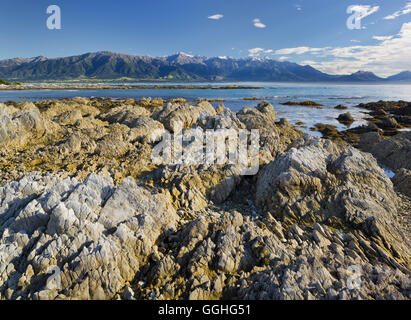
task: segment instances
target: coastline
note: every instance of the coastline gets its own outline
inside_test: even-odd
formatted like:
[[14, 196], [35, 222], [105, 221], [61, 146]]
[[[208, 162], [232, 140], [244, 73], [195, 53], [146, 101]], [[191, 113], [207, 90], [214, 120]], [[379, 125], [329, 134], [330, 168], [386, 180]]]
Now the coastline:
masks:
[[124, 84], [100, 85], [89, 84], [85, 85], [69, 85], [65, 84], [45, 85], [26, 85], [23, 84], [19, 85], [0, 85], [0, 90], [108, 90], [112, 89], [121, 90], [152, 89], [182, 90], [185, 89], [212, 90], [255, 90], [262, 89], [262, 87], [246, 86], [231, 85], [217, 86], [208, 86], [178, 85], [173, 85], [175, 86], [167, 85], [128, 85]]

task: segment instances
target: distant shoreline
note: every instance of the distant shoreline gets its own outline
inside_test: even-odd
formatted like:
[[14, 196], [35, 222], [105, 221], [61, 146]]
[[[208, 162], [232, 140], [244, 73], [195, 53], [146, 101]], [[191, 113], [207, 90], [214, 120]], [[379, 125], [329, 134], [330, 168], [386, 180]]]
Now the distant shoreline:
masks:
[[263, 87], [253, 86], [240, 86], [236, 85], [214, 86], [185, 85], [137, 85], [85, 85], [41, 85], [38, 86], [34, 85], [26, 85], [6, 85], [0, 86], [0, 90], [67, 90], [110, 90], [114, 89], [119, 90], [135, 90], [154, 89], [177, 90], [190, 90], [194, 89], [201, 90], [235, 90], [239, 89], [246, 90], [252, 90], [263, 89]]

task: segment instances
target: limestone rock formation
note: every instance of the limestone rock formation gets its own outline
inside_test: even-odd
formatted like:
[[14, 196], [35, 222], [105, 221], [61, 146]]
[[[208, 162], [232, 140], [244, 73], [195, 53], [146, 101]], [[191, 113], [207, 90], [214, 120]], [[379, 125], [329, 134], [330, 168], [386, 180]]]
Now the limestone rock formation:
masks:
[[403, 243], [404, 236], [402, 232], [386, 221], [395, 221], [398, 217], [397, 207], [400, 201], [394, 191], [392, 183], [371, 155], [350, 147], [341, 150], [336, 145], [329, 141], [305, 135], [294, 143], [288, 153], [267, 165], [259, 175], [256, 190], [256, 203], [266, 211], [283, 220], [287, 218], [293, 221], [305, 221], [309, 223], [325, 222], [334, 218], [342, 220], [344, 225], [361, 230], [371, 237], [379, 238], [385, 250], [392, 251], [393, 256], [402, 257], [404, 264], [409, 265], [409, 247]]
[[392, 180], [395, 186], [397, 187], [399, 191], [411, 197], [411, 170], [406, 169], [402, 168], [403, 169], [398, 170]]
[[[175, 99], [168, 103], [161, 99], [143, 99], [76, 98], [33, 102], [10, 102], [0, 105], [0, 299], [330, 299], [411, 299], [410, 244], [411, 227], [409, 215], [411, 211], [409, 162], [411, 146], [409, 133], [402, 133], [389, 138], [382, 136], [378, 129], [366, 130], [358, 149], [341, 142], [336, 143], [302, 134], [285, 119], [278, 120], [273, 106], [266, 102], [235, 112], [221, 105], [215, 109], [206, 101], [191, 106], [185, 99]], [[234, 163], [153, 163], [152, 153], [167, 130], [176, 134], [180, 129], [225, 130], [259, 130], [259, 171], [249, 176], [242, 175], [242, 165]], [[396, 172], [392, 182], [386, 175], [379, 162]], [[206, 148], [202, 139], [199, 150]]]
[[[167, 197], [161, 194], [153, 194], [136, 185], [133, 179], [125, 179], [118, 187], [114, 187], [112, 179], [92, 174], [82, 183], [74, 179], [60, 180], [54, 176], [35, 174], [16, 182], [11, 182], [0, 189], [1, 198], [0, 207], [0, 259], [2, 268], [0, 272], [0, 294], [6, 298], [53, 299], [73, 298], [88, 299], [112, 299], [128, 282], [132, 281], [141, 264], [146, 261], [157, 238], [175, 230], [178, 217]], [[49, 270], [57, 267], [60, 283], [51, 285], [47, 282]]]
[[379, 161], [388, 167], [394, 170], [405, 168], [411, 170], [411, 132], [404, 132], [389, 138], [384, 139], [376, 137], [374, 140], [366, 141], [367, 137], [364, 137], [360, 147], [365, 151], [372, 153]]

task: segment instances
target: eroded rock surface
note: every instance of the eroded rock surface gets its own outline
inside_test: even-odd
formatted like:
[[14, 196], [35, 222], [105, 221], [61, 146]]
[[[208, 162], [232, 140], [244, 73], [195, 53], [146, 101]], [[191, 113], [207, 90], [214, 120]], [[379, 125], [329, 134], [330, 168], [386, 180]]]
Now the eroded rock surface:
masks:
[[[0, 107], [0, 299], [350, 299], [411, 299], [410, 247], [410, 207], [407, 161], [409, 136], [405, 133], [386, 140], [376, 131], [362, 142], [376, 148], [375, 157], [345, 144], [303, 135], [284, 119], [279, 120], [273, 107], [264, 101], [255, 108], [246, 108], [236, 113], [221, 105], [215, 109], [206, 101], [193, 106], [177, 98], [168, 104], [161, 99], [122, 100], [76, 98], [32, 103], [8, 103]], [[151, 157], [153, 149], [166, 130], [184, 129], [259, 129], [259, 171], [250, 176], [243, 176], [239, 164], [154, 164]], [[393, 184], [376, 161], [398, 166]], [[181, 123], [183, 128], [175, 128], [174, 123]]]
[[368, 236], [378, 239], [384, 250], [392, 251], [393, 256], [402, 257], [407, 266], [410, 262], [409, 257], [410, 253], [408, 245], [402, 242], [407, 233], [386, 222], [398, 220], [399, 216], [397, 209], [400, 200], [396, 195], [390, 180], [371, 155], [360, 151], [352, 147], [341, 149], [328, 140], [324, 140], [306, 135], [295, 142], [293, 146], [288, 153], [267, 165], [259, 176], [256, 191], [256, 203], [282, 220], [303, 221], [310, 223], [325, 222], [338, 219], [348, 228], [360, 229]]
[[363, 150], [371, 153], [382, 163], [393, 170], [397, 170], [403, 168], [410, 170], [411, 168], [411, 132], [405, 132], [396, 135], [390, 138], [383, 139], [382, 137], [378, 137], [378, 135], [374, 134], [373, 138], [363, 138], [362, 144], [360, 145]]
[[[61, 180], [54, 176], [36, 174], [8, 184], [1, 188], [0, 225], [1, 230], [0, 253], [2, 269], [0, 273], [0, 293], [9, 298], [52, 299], [56, 298], [103, 299], [112, 299], [129, 282], [133, 280], [140, 267], [147, 259], [156, 240], [162, 235], [175, 230], [178, 217], [168, 198], [160, 194], [153, 194], [137, 185], [132, 178], [125, 179], [118, 187], [114, 187], [112, 179], [92, 174], [82, 183], [70, 178]], [[55, 267], [59, 268], [60, 285], [47, 285], [48, 272]]]

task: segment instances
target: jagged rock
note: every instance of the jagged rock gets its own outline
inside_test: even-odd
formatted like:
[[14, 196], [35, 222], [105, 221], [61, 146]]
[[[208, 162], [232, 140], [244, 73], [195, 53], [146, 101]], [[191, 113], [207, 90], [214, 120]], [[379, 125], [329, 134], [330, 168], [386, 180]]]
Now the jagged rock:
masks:
[[[408, 160], [411, 159], [411, 132], [405, 132], [396, 135], [392, 137], [384, 139], [378, 138], [374, 138], [370, 141], [363, 141], [360, 146], [362, 150], [372, 153], [376, 159], [392, 170], [397, 170], [403, 168], [411, 170], [411, 161]], [[363, 138], [368, 140], [368, 136]]]
[[393, 118], [387, 118], [381, 121], [381, 122], [377, 124], [378, 126], [384, 129], [395, 129], [400, 127], [400, 126], [397, 121]]
[[123, 299], [126, 300], [135, 300], [134, 296], [134, 292], [131, 288], [127, 286], [124, 290], [123, 295]]
[[148, 117], [139, 117], [135, 122], [134, 120], [133, 126], [131, 130], [133, 137], [143, 143], [153, 143], [161, 140], [162, 136], [164, 132], [164, 128], [163, 124], [159, 122]]
[[368, 132], [363, 134], [362, 133], [361, 138], [359, 143], [359, 147], [363, 150], [366, 150], [371, 148], [371, 147], [377, 143], [378, 143], [383, 140], [383, 137], [378, 133], [380, 132]]
[[281, 128], [278, 127], [275, 122], [276, 118], [276, 113], [272, 105], [266, 102], [261, 102], [255, 109], [243, 108], [237, 115], [241, 122], [243, 122], [248, 130], [258, 129], [260, 138], [260, 161], [263, 163], [267, 163], [273, 159], [279, 154], [283, 152], [291, 143], [299, 137], [302, 133], [295, 129], [290, 125], [283, 122], [279, 124]]
[[40, 137], [45, 133], [46, 126], [38, 109], [34, 105], [29, 110], [17, 111], [13, 108], [9, 108], [3, 105], [0, 105], [0, 146], [5, 147], [13, 147], [11, 146], [19, 147], [27, 142]]
[[296, 141], [288, 153], [267, 165], [259, 174], [256, 190], [256, 204], [282, 219], [288, 218], [294, 221], [304, 220], [308, 222], [323, 222], [333, 216], [341, 218], [348, 226], [361, 229], [371, 236], [383, 238], [383, 243], [390, 243], [385, 249], [395, 248], [391, 254], [395, 256], [401, 255], [405, 264], [409, 264], [409, 248], [403, 244], [403, 233], [386, 223], [396, 219], [399, 200], [395, 193], [391, 182], [372, 156], [349, 147], [342, 150], [328, 140], [323, 140], [306, 135]]
[[277, 114], [271, 104], [267, 102], [261, 102], [257, 107], [252, 109], [248, 108], [243, 108], [237, 115], [241, 121], [245, 124], [247, 128], [255, 128], [268, 126], [272, 128], [275, 123]]
[[138, 126], [138, 123], [136, 123], [141, 117], [145, 117], [150, 116], [150, 112], [146, 108], [135, 106], [129, 105], [131, 106], [122, 106], [111, 109], [105, 113], [101, 114], [99, 118], [110, 123], [118, 123], [126, 125], [131, 128]]
[[245, 129], [245, 125], [239, 120], [235, 112], [234, 112], [229, 109], [225, 108], [219, 110], [218, 114], [214, 115], [208, 115], [202, 116], [199, 120], [199, 125], [205, 129], [211, 129], [215, 130], [224, 129], [234, 129], [236, 130], [241, 129]]
[[168, 166], [162, 169], [157, 175], [163, 177], [166, 181], [166, 186], [169, 186], [171, 193], [180, 206], [190, 208], [194, 210], [200, 210], [208, 205], [209, 201], [217, 203], [222, 203], [230, 196], [233, 191], [240, 183], [242, 179], [241, 173], [242, 167], [239, 165], [214, 166], [210, 165], [208, 166]]
[[[140, 99], [76, 98], [28, 103], [9, 103], [0, 107], [0, 218], [0, 299], [339, 299], [410, 299], [409, 209], [411, 205], [408, 197], [394, 191], [392, 184], [372, 156], [351, 147], [302, 134], [283, 119], [277, 122], [275, 109], [265, 101], [253, 109], [246, 108], [236, 113], [222, 106], [214, 110], [209, 103], [202, 102], [197, 106], [182, 105], [188, 101], [177, 99], [165, 107], [162, 100]], [[243, 176], [239, 165], [164, 164], [154, 166], [151, 156], [154, 145], [175, 120], [182, 120], [184, 128], [221, 129], [258, 129], [260, 134], [260, 172], [252, 176]], [[405, 133], [385, 140], [375, 128], [365, 130], [363, 142], [364, 148], [387, 148], [396, 155], [380, 155], [403, 167], [406, 163], [409, 138]], [[406, 184], [408, 171], [397, 170], [393, 181], [398, 191]], [[360, 288], [352, 289], [352, 267], [362, 275]]]
[[[157, 111], [153, 114], [153, 118], [157, 120], [163, 124], [168, 131], [172, 132], [177, 132], [185, 128], [189, 128], [196, 124], [200, 118], [204, 118], [208, 116], [212, 116], [216, 115], [216, 111], [209, 102], [201, 102], [196, 106], [173, 104], [169, 103], [161, 108], [161, 110]], [[182, 128], [175, 128], [173, 127], [178, 124], [182, 124]]]
[[133, 138], [130, 134], [130, 130], [127, 126], [119, 124], [115, 124], [110, 127], [110, 131], [105, 135], [98, 141], [97, 140], [97, 145], [95, 150], [101, 157], [112, 158], [118, 157], [123, 155], [133, 147], [130, 141]]
[[399, 170], [398, 170], [392, 180], [396, 188], [401, 192], [411, 197], [411, 170], [408, 170], [403, 168]]
[[216, 113], [219, 114], [223, 112], [227, 109], [224, 104], [221, 104], [217, 106], [216, 109]]
[[[2, 267], [0, 271], [0, 291], [3, 295], [9, 289], [12, 298], [55, 299], [59, 293], [71, 298], [90, 299], [109, 299], [114, 297], [128, 281], [132, 280], [141, 263], [146, 260], [154, 243], [162, 233], [175, 228], [178, 217], [165, 196], [151, 193], [136, 185], [132, 179], [126, 179], [119, 187], [115, 188], [111, 179], [95, 175], [89, 176], [83, 184], [72, 178], [59, 182], [55, 176], [42, 176], [35, 175], [7, 185], [0, 189], [1, 198], [0, 215], [0, 258]], [[54, 266], [59, 269], [59, 288], [47, 288], [49, 269]], [[18, 282], [24, 287], [17, 287], [14, 279], [24, 279]]]
[[80, 110], [79, 109], [75, 109], [73, 110], [69, 110], [61, 114], [60, 114], [56, 117], [55, 117], [54, 121], [61, 125], [74, 125], [76, 122], [81, 120], [82, 118], [82, 114]]

